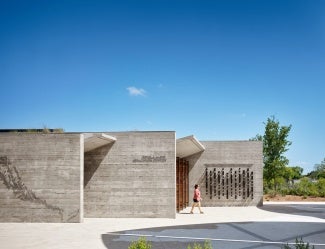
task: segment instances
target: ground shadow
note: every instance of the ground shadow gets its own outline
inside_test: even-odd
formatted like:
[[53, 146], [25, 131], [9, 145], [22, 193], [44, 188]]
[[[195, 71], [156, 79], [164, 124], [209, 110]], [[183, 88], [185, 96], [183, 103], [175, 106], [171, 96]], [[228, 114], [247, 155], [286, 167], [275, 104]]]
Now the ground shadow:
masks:
[[315, 205], [311, 204], [267, 204], [265, 205], [256, 207], [262, 210], [279, 213], [283, 213], [287, 214], [298, 215], [314, 217], [318, 218], [325, 219], [325, 204], [319, 204]]
[[[217, 223], [177, 226], [159, 227], [124, 231], [102, 234], [101, 236], [103, 243], [108, 249], [127, 249], [131, 242], [138, 240], [140, 236], [145, 236], [147, 241], [151, 243], [153, 249], [185, 249], [190, 245], [196, 243], [203, 244], [205, 240], [210, 240], [213, 248], [228, 249], [278, 248], [283, 248], [286, 243], [294, 243], [297, 238], [302, 238], [306, 242], [311, 242], [315, 244], [319, 244], [324, 242], [325, 230], [324, 223], [290, 222], [240, 222], [238, 223]], [[315, 248], [324, 248], [316, 245]], [[279, 242], [279, 244], [274, 244], [274, 242]]]

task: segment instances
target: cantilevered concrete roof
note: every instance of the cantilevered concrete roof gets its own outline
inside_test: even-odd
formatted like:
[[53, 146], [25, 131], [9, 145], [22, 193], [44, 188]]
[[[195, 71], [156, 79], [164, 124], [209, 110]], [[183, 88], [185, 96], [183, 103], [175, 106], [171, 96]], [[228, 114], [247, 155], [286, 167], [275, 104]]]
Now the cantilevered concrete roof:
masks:
[[185, 137], [181, 138], [180, 138], [176, 140], [176, 156], [182, 158], [201, 152], [205, 150], [205, 148], [193, 135]]
[[103, 146], [106, 145], [107, 145], [116, 141], [116, 138], [105, 134], [103, 133], [87, 133], [83, 135], [85, 136], [84, 143], [84, 152], [87, 152]]

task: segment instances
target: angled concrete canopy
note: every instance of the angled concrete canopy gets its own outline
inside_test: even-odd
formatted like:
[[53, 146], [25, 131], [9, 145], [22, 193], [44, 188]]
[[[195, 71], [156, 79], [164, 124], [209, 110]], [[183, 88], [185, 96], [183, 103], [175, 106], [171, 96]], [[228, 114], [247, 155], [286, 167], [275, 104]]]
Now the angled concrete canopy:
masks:
[[103, 133], [95, 134], [91, 134], [87, 133], [83, 135], [85, 135], [84, 144], [84, 152], [87, 152], [103, 146], [106, 145], [107, 145], [116, 141], [116, 138], [105, 134]]
[[205, 148], [193, 135], [185, 137], [181, 138], [180, 138], [176, 140], [176, 153], [177, 157], [183, 158], [197, 153], [201, 152], [205, 150]]

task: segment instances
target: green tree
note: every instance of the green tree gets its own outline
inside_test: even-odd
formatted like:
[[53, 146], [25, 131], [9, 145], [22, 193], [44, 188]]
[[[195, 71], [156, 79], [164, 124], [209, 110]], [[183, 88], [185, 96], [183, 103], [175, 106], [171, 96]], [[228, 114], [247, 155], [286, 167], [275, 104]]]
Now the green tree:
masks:
[[300, 166], [297, 166], [293, 167], [285, 167], [285, 170], [283, 176], [285, 178], [287, 182], [291, 182], [292, 184], [292, 181], [298, 179], [302, 178], [303, 168], [299, 167]]
[[325, 178], [325, 157], [322, 162], [319, 164], [315, 164], [314, 169], [315, 170], [310, 173], [310, 177], [316, 179]]
[[284, 155], [288, 148], [291, 144], [291, 142], [287, 140], [289, 133], [291, 129], [291, 125], [287, 126], [280, 126], [279, 121], [275, 120], [274, 116], [268, 119], [265, 127], [265, 133], [263, 137], [263, 152], [264, 168], [263, 173], [264, 179], [268, 187], [273, 188], [276, 192], [277, 184], [277, 176], [283, 176], [286, 167], [289, 161]]

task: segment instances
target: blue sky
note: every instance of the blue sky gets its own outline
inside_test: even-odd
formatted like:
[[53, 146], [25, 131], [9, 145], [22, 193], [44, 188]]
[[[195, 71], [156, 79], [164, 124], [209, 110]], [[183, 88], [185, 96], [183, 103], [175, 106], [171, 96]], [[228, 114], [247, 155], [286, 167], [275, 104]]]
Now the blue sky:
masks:
[[141, 1], [27, 1], [1, 0], [0, 5], [0, 77], [1, 91], [0, 128], [63, 128], [67, 131], [88, 131], [175, 130], [178, 138], [193, 134], [200, 140], [246, 140], [264, 132], [264, 122], [273, 115], [283, 125], [293, 125], [289, 139], [293, 142], [287, 154], [291, 166], [301, 166], [308, 172], [325, 158], [325, 113], [324, 109], [325, 73], [325, 1], [318, 0], [306, 1], [295, 0], [269, 1], [249, 0], [209, 1], [173, 0]]

